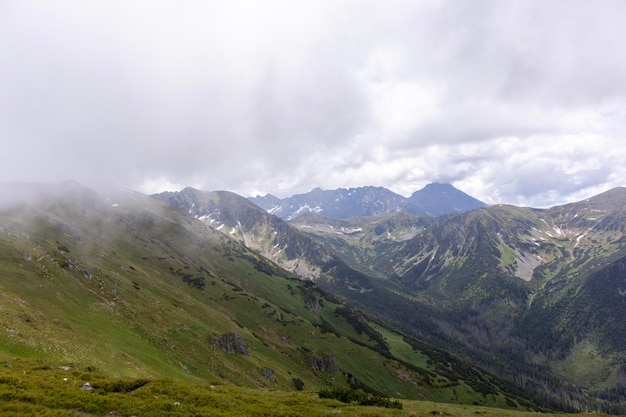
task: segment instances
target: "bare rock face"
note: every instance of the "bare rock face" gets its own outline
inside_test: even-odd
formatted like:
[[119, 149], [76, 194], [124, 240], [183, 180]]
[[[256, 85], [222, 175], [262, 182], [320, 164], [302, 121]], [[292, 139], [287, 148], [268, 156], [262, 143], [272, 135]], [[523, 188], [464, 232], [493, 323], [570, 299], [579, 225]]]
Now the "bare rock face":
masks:
[[340, 371], [335, 355], [329, 354], [321, 356], [315, 356], [313, 359], [313, 367], [321, 371], [328, 372], [335, 374], [338, 374]]
[[249, 357], [249, 350], [247, 345], [243, 339], [239, 334], [235, 333], [228, 333], [221, 335], [217, 335], [212, 339], [212, 343], [216, 345], [220, 348], [226, 352], [232, 354], [239, 353]]
[[267, 380], [272, 382], [275, 381], [275, 373], [274, 369], [267, 367], [260, 369], [260, 372]]

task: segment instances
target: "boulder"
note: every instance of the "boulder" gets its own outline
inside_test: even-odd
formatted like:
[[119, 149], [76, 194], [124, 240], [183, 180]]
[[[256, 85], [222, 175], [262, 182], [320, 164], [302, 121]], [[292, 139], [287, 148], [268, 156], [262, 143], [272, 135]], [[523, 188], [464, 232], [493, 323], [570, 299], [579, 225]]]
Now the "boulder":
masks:
[[236, 333], [228, 333], [221, 335], [215, 335], [213, 339], [212, 338], [212, 343], [216, 345], [226, 352], [231, 354], [238, 353], [249, 356], [248, 346], [240, 335]]

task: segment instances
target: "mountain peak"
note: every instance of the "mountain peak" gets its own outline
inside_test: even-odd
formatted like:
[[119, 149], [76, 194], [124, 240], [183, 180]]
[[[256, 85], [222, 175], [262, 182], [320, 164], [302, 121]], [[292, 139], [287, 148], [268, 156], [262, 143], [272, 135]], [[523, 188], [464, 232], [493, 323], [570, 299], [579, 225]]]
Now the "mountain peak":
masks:
[[610, 206], [617, 204], [626, 205], [626, 187], [616, 187], [602, 193], [588, 199], [585, 201], [592, 201], [598, 204], [607, 204]]
[[453, 186], [453, 185], [449, 183], [444, 183], [434, 182], [426, 185], [422, 190], [447, 190], [458, 191], [458, 189]]
[[459, 190], [449, 183], [430, 183], [420, 190], [412, 194], [408, 199], [409, 204], [413, 207], [414, 212], [422, 213], [437, 216], [449, 213], [458, 212], [463, 212], [486, 206], [482, 201], [478, 200]]

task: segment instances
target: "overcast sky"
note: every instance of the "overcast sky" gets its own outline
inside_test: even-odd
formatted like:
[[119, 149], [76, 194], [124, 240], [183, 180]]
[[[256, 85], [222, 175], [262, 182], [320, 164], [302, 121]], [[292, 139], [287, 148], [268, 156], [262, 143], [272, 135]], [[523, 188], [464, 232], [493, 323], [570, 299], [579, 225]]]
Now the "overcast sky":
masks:
[[89, 186], [116, 185], [149, 193], [191, 186], [207, 190], [230, 190], [246, 196], [269, 193], [283, 197], [320, 187], [326, 189], [381, 185], [406, 196], [432, 182], [447, 182], [488, 203], [505, 203], [543, 207], [585, 198], [616, 186], [626, 186], [626, 1], [586, 0], [452, 1], [438, 0], [224, 1], [158, 0], [54, 1], [0, 0], [0, 181], [53, 181], [73, 179]]

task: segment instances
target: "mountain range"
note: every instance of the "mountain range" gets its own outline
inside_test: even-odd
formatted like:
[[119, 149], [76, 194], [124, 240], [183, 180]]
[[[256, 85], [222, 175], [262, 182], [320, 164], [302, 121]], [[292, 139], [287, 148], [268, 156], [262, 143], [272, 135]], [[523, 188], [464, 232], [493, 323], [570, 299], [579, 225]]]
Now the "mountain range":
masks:
[[[404, 332], [448, 351], [507, 380], [550, 403], [564, 408], [622, 410], [626, 378], [625, 356], [626, 334], [622, 319], [626, 313], [626, 282], [618, 272], [626, 260], [626, 189], [618, 188], [580, 202], [546, 209], [538, 209], [499, 205], [462, 212], [445, 209], [443, 216], [417, 215], [398, 210], [392, 200], [369, 203], [369, 207], [394, 207], [369, 216], [347, 218], [327, 216], [332, 210], [313, 210], [295, 217], [288, 215], [289, 234], [281, 233], [286, 224], [262, 208], [256, 210], [240, 196], [217, 208], [192, 202], [178, 207], [190, 210], [195, 216], [221, 222], [228, 207], [245, 206], [249, 210], [245, 216], [227, 219], [228, 234], [293, 272], [305, 271], [319, 286], [344, 298], [354, 305]], [[358, 202], [366, 193], [354, 193]]]
[[5, 198], [0, 208], [1, 326], [0, 355], [45, 358], [60, 365], [95, 367], [113, 375], [187, 380], [287, 390], [350, 387], [397, 397], [535, 410], [626, 412], [626, 326], [626, 189], [618, 188], [582, 201], [546, 209], [523, 208], [505, 205], [486, 206], [449, 185], [435, 184], [417, 192], [423, 210], [387, 190], [373, 187], [330, 191], [313, 190], [293, 204], [274, 201], [281, 212], [256, 205], [253, 200], [225, 191], [202, 191], [191, 188], [149, 196], [129, 191], [96, 192], [72, 182], [51, 186], [15, 184], [0, 189]]
[[468, 195], [449, 184], [432, 183], [406, 198], [383, 187], [374, 187], [370, 186], [346, 189], [324, 190], [316, 188], [307, 193], [281, 199], [270, 194], [249, 198], [253, 203], [269, 212], [286, 220], [290, 220], [306, 213], [318, 213], [328, 217], [339, 218], [350, 218], [379, 215], [397, 211], [401, 211], [413, 214], [436, 216], [448, 213], [468, 211], [480, 207], [485, 207], [484, 203]]

